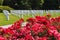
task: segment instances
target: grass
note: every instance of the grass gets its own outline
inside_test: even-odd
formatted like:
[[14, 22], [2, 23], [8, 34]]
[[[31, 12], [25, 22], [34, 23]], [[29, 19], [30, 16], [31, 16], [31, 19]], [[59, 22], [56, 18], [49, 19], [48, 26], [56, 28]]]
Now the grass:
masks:
[[52, 16], [50, 17], [55, 17], [60, 16], [60, 12], [55, 12], [51, 13]]
[[[12, 24], [16, 21], [20, 19], [18, 16], [13, 15], [9, 15], [9, 19], [10, 17], [9, 21], [7, 21], [5, 15], [2, 13], [0, 13], [0, 26], [5, 25]], [[28, 16], [27, 12], [23, 17], [25, 21], [27, 18], [33, 17], [32, 14], [28, 14], [30, 15]], [[51, 13], [52, 17], [55, 17], [60, 16], [60, 12], [56, 13], [55, 11], [52, 15]], [[45, 13], [41, 16], [45, 16], [46, 14], [46, 12], [43, 12]], [[35, 16], [37, 15], [41, 15], [38, 13], [37, 12]], [[20, 14], [20, 16], [21, 16], [21, 15]]]
[[11, 24], [15, 22], [17, 20], [19, 20], [19, 17], [12, 15], [9, 16], [10, 20], [9, 18], [9, 21], [7, 21], [5, 15], [2, 13], [0, 13], [0, 26], [5, 25]]

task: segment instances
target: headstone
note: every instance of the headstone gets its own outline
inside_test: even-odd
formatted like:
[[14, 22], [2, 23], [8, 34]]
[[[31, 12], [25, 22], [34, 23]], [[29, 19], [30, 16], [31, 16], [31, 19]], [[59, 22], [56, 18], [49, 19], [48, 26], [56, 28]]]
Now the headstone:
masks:
[[36, 14], [36, 10], [31, 10], [32, 16], [33, 18]]
[[19, 18], [22, 17], [23, 11], [21, 10], [10, 10], [11, 14], [12, 14], [19, 17]]
[[22, 17], [26, 16], [26, 13], [28, 17], [29, 17], [31, 13], [31, 17], [37, 16], [35, 15], [38, 14], [41, 16], [44, 14], [44, 10], [10, 10], [11, 13], [17, 16], [20, 16], [20, 18], [24, 18]]
[[9, 12], [7, 10], [3, 10], [4, 15], [5, 15], [7, 20], [9, 20]]
[[43, 14], [43, 10], [39, 10], [40, 12], [40, 16], [44, 15]]

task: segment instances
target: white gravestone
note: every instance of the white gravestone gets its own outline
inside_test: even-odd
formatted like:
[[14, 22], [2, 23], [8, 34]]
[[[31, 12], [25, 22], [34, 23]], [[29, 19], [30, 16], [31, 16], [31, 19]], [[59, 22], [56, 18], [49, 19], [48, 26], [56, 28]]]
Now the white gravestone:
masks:
[[19, 17], [19, 19], [22, 15], [22, 10], [10, 10], [11, 14], [12, 14]]
[[30, 10], [30, 11], [32, 15], [32, 17], [34, 17], [36, 13], [35, 14], [35, 10]]
[[[27, 13], [28, 18], [31, 13], [32, 15], [31, 14], [32, 17], [37, 16], [35, 15], [39, 13], [40, 17], [41, 16], [44, 14], [44, 10], [10, 10], [11, 14], [13, 14], [20, 17], [20, 18], [24, 18], [22, 17], [26, 16]], [[46, 13], [49, 13], [47, 10]]]
[[9, 20], [9, 12], [7, 10], [3, 10], [4, 15], [5, 15], [7, 20]]
[[46, 12], [47, 15], [49, 13], [47, 9]]

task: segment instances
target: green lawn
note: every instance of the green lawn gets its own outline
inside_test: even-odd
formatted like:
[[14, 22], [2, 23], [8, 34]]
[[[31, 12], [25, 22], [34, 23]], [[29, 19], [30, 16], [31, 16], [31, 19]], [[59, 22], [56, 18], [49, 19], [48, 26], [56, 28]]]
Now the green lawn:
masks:
[[0, 13], [0, 26], [5, 25], [11, 24], [15, 22], [15, 21], [19, 19], [19, 17], [12, 15], [9, 16], [10, 20], [8, 22], [6, 19], [5, 15], [2, 13]]
[[[5, 25], [12, 24], [16, 21], [20, 19], [18, 16], [13, 15], [9, 15], [10, 20], [8, 22], [6, 19], [5, 15], [2, 13], [0, 13], [0, 26]], [[28, 14], [30, 15], [28, 17], [27, 12], [23, 17], [26, 22], [27, 17], [28, 18], [33, 17], [32, 14]], [[40, 14], [35, 14], [38, 15]], [[20, 16], [21, 16], [21, 15], [20, 14]]]
[[[16, 21], [20, 19], [18, 16], [13, 15], [9, 15], [10, 19], [11, 20], [7, 21], [5, 15], [2, 13], [0, 13], [0, 26], [5, 25], [12, 24]], [[33, 17], [32, 16], [32, 14], [29, 14], [29, 17], [27, 14], [27, 12], [23, 17], [25, 21], [27, 18]], [[60, 16], [60, 13], [57, 13], [55, 11], [52, 15], [52, 17], [55, 17]], [[41, 16], [45, 16], [46, 15], [45, 11], [44, 14]], [[36, 15], [40, 15], [38, 12]], [[20, 14], [20, 16], [21, 16], [21, 15]]]

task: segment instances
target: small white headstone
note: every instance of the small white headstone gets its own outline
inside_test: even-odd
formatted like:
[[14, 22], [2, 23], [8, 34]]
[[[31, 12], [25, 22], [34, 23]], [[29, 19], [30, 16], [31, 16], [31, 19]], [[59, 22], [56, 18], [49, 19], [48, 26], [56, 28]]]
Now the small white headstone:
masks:
[[9, 20], [9, 12], [7, 10], [3, 10], [4, 15], [5, 15], [7, 20]]

